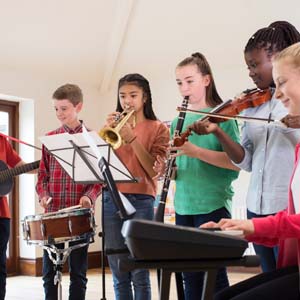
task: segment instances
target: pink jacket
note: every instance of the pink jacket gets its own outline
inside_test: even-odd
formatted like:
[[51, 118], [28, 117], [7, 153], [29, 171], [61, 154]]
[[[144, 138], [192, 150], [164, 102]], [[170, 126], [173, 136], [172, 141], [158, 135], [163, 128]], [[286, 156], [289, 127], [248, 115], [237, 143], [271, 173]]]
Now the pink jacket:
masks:
[[[270, 216], [263, 218], [252, 218], [255, 229], [255, 233], [246, 237], [248, 241], [254, 242], [258, 244], [262, 244], [268, 246], [272, 246], [279, 245], [279, 252], [277, 266], [279, 268], [292, 265], [300, 265], [300, 214], [295, 214], [295, 210], [291, 190], [289, 187], [289, 198], [287, 210], [279, 212], [274, 216]], [[297, 144], [295, 152], [295, 162], [293, 174], [291, 178], [293, 178], [297, 163], [300, 158], [300, 144]], [[300, 202], [300, 194], [298, 200]]]

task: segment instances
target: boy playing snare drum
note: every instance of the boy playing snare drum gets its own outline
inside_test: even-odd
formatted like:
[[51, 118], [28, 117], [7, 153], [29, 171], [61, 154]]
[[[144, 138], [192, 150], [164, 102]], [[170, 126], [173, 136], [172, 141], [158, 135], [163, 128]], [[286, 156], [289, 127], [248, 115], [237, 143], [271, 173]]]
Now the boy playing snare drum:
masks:
[[[64, 208], [80, 204], [83, 208], [89, 208], [93, 206], [95, 201], [101, 192], [101, 184], [90, 184], [86, 185], [82, 184], [74, 183], [71, 178], [60, 165], [54, 156], [50, 155], [47, 149], [43, 146], [42, 157], [39, 170], [36, 188], [39, 198], [40, 205], [45, 208], [45, 212], [54, 212]], [[78, 113], [81, 111], [83, 103], [83, 97], [81, 89], [77, 86], [72, 84], [65, 84], [57, 89], [53, 95], [53, 99], [56, 115], [62, 126], [57, 129], [47, 133], [47, 135], [51, 135], [65, 133], [73, 134], [82, 132], [82, 122], [78, 117]], [[69, 300], [84, 300], [85, 298], [87, 280], [86, 276], [87, 266], [88, 245], [72, 251], [69, 257], [70, 285], [69, 292]], [[43, 259], [43, 275], [45, 298], [47, 300], [52, 300], [57, 299], [57, 285], [54, 285], [54, 280], [55, 272], [53, 264], [48, 255], [47, 251], [44, 250]], [[83, 241], [69, 242], [70, 247]], [[62, 248], [64, 244], [56, 245], [57, 248]]]

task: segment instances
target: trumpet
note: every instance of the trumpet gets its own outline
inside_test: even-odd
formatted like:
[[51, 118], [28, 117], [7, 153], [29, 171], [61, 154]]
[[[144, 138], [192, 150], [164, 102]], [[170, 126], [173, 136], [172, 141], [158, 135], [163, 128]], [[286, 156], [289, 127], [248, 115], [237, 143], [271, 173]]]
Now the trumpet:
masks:
[[[119, 133], [122, 127], [124, 126], [134, 113], [136, 111], [133, 109], [131, 110], [125, 110], [118, 116], [117, 117], [115, 121], [115, 125], [111, 127], [108, 126], [101, 129], [98, 134], [103, 139], [109, 144], [111, 145], [114, 150], [119, 148], [123, 143], [122, 137], [121, 137], [120, 133]], [[134, 119], [133, 126], [135, 126], [135, 121]]]

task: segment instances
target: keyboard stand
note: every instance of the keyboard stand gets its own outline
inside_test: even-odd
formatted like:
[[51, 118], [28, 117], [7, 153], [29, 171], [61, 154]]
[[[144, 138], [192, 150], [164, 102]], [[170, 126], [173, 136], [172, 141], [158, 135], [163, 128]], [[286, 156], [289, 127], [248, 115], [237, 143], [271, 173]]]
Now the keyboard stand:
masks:
[[158, 260], [148, 261], [136, 260], [130, 257], [127, 260], [119, 261], [119, 268], [123, 271], [131, 271], [135, 269], [161, 269], [161, 274], [159, 292], [160, 290], [159, 300], [169, 300], [171, 276], [172, 272], [192, 272], [205, 271], [202, 300], [213, 300], [214, 290], [216, 280], [217, 270], [222, 267], [233, 266], [237, 266], [254, 267], [259, 265], [259, 257], [255, 255], [250, 255], [239, 258], [227, 259], [221, 260], [223, 259], [190, 260], [162, 261]]

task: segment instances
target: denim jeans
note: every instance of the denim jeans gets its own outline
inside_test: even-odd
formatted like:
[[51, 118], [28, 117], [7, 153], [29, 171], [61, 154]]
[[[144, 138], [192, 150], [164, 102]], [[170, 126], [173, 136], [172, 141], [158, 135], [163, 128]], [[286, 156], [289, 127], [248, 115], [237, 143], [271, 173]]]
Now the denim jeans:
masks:
[[6, 269], [6, 255], [7, 245], [9, 240], [10, 228], [10, 219], [6, 218], [0, 218], [0, 300], [4, 300], [6, 291], [6, 278], [7, 274]]
[[[230, 218], [231, 216], [227, 209], [223, 207], [212, 212], [207, 214], [191, 215], [182, 215], [176, 214], [176, 224], [179, 225], [193, 227], [198, 227], [203, 224], [209, 221], [213, 221], [218, 222], [222, 218]], [[190, 300], [196, 300], [201, 299], [203, 288], [204, 272], [183, 272], [183, 276], [184, 288], [185, 299]], [[227, 275], [226, 268], [220, 268], [217, 273], [216, 282], [215, 292], [219, 291], [229, 286], [229, 283]]]
[[[87, 280], [86, 274], [88, 265], [87, 257], [88, 259], [88, 245], [74, 250], [72, 250], [68, 258], [68, 262], [70, 275], [69, 300], [83, 300], [85, 299]], [[54, 279], [55, 273], [54, 266], [49, 257], [48, 252], [44, 249], [43, 258], [43, 277], [44, 285], [45, 300], [57, 300], [57, 285], [54, 285]], [[82, 239], [82, 240], [68, 243], [70, 247], [77, 244], [86, 242], [86, 239]], [[62, 249], [64, 248], [64, 243], [55, 245], [57, 248]]]
[[[116, 300], [151, 300], [151, 292], [149, 272], [150, 271], [142, 269], [129, 272], [123, 272], [118, 269], [118, 261], [128, 257], [128, 254], [118, 254], [108, 255], [108, 261], [113, 277], [113, 281], [115, 296]], [[104, 211], [104, 226], [105, 246], [107, 250], [111, 249], [116, 250], [120, 249], [124, 250], [126, 247], [124, 239], [121, 233], [123, 222], [117, 214], [117, 209], [114, 204], [108, 191], [103, 191]], [[124, 194], [134, 207], [135, 207], [136, 211], [134, 218], [139, 219], [145, 219], [152, 220], [154, 212], [153, 208], [154, 202], [154, 197], [148, 195], [136, 194]]]
[[[270, 272], [276, 270], [276, 266], [278, 253], [278, 248], [277, 246], [273, 247], [269, 247], [253, 243], [254, 248], [256, 253], [260, 258], [260, 262], [263, 272]], [[265, 217], [269, 215], [258, 215], [247, 210], [247, 217], [248, 219], [264, 217]]]

